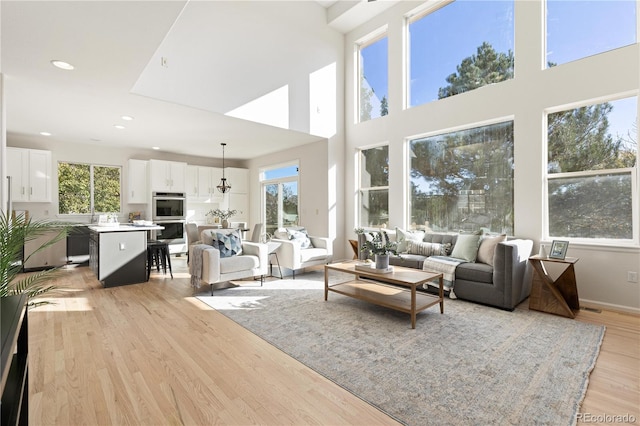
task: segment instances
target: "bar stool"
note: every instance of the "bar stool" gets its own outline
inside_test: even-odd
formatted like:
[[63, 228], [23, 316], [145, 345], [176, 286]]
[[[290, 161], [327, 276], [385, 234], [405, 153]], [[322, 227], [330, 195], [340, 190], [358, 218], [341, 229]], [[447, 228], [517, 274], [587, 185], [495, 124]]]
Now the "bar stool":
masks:
[[173, 279], [168, 243], [155, 240], [147, 240], [147, 282], [150, 277], [151, 268], [155, 265], [158, 272], [160, 271], [160, 265], [162, 263], [163, 273], [166, 274], [168, 266], [171, 277]]

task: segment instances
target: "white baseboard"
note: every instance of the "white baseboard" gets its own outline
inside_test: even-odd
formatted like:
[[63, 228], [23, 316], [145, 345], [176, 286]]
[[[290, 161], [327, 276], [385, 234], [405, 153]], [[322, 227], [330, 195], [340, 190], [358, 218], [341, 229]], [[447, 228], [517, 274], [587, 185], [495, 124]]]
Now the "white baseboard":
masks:
[[620, 305], [601, 302], [585, 299], [579, 299], [580, 306], [586, 305], [593, 308], [598, 308], [606, 310], [620, 312], [629, 313], [633, 314], [640, 315], [640, 308], [637, 308]]

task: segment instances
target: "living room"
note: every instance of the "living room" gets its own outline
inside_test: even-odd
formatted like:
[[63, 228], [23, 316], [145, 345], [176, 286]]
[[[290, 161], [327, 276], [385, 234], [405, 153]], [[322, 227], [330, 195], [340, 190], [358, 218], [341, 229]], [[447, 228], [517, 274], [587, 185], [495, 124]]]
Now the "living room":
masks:
[[[5, 27], [14, 31], [18, 23], [5, 23], [16, 15], [7, 14], [16, 5], [2, 6], [4, 92], [6, 119], [3, 123], [7, 146], [51, 150], [53, 166], [62, 160], [123, 166], [122, 182], [127, 182], [126, 161], [131, 158], [180, 161], [196, 165], [221, 167], [220, 141], [228, 142], [227, 165], [248, 168], [250, 186], [249, 225], [262, 222], [260, 170], [291, 162], [299, 163], [299, 217], [311, 234], [333, 237], [335, 258], [351, 257], [348, 240], [356, 237], [353, 229], [362, 225], [360, 214], [357, 158], [361, 150], [379, 146], [389, 146], [388, 213], [387, 227], [410, 228], [413, 222], [410, 209], [408, 144], [414, 139], [508, 121], [513, 121], [513, 236], [533, 239], [537, 246], [565, 236], [548, 233], [547, 197], [546, 114], [603, 102], [634, 98], [637, 110], [640, 69], [640, 48], [637, 42], [551, 68], [544, 67], [544, 3], [535, 1], [517, 2], [513, 6], [515, 71], [514, 78], [434, 102], [405, 107], [404, 58], [405, 17], [420, 15], [422, 2], [380, 2], [373, 16], [345, 30], [341, 27], [354, 11], [337, 12], [336, 5], [305, 4], [296, 6], [277, 4], [247, 11], [248, 2], [225, 2], [216, 22], [226, 20], [240, 26], [237, 16], [259, 21], [257, 15], [274, 19], [275, 27], [290, 19], [287, 35], [298, 31], [302, 40], [291, 48], [286, 64], [292, 71], [280, 76], [264, 65], [265, 57], [239, 64], [229, 73], [243, 71], [247, 88], [223, 82], [239, 92], [233, 104], [206, 104], [225, 88], [217, 87], [205, 90], [195, 105], [188, 102], [186, 93], [193, 94], [215, 68], [192, 74], [179, 72], [173, 55], [167, 54], [170, 78], [152, 80], [156, 86], [145, 86], [144, 79], [138, 80], [149, 64], [159, 64], [164, 52], [179, 52], [179, 47], [164, 51], [156, 48], [175, 39], [163, 39], [173, 24], [190, 25], [178, 19], [183, 6], [170, 2], [136, 22], [140, 29], [153, 27], [147, 44], [156, 46], [136, 57], [124, 55], [102, 73], [107, 76], [128, 60], [133, 65], [126, 71], [130, 85], [123, 89], [131, 97], [146, 98], [161, 86], [161, 99], [139, 100], [141, 107], [153, 102], [174, 115], [174, 129], [158, 128], [150, 135], [128, 134], [144, 116], [137, 116], [128, 130], [93, 141], [94, 133], [87, 131], [79, 141], [54, 130], [54, 137], [43, 137], [36, 132], [12, 131], [12, 126], [20, 120], [12, 103], [19, 78], [10, 72], [19, 60], [14, 47], [3, 45], [16, 39], [5, 34]], [[640, 310], [640, 287], [629, 279], [640, 266], [637, 174], [634, 170], [632, 237], [616, 241], [572, 239], [568, 255], [581, 259], [576, 268], [580, 300], [592, 307], [639, 314]], [[388, 115], [360, 122], [358, 108], [355, 46], [371, 40], [371, 35], [388, 37]], [[286, 118], [275, 123], [237, 108], [288, 85]], [[20, 203], [14, 208], [29, 211], [34, 217], [57, 218], [58, 203]], [[315, 99], [323, 90], [313, 92], [310, 76], [329, 67], [336, 79], [325, 81], [334, 97]], [[35, 27], [56, 14], [38, 11], [44, 5], [34, 2], [24, 14], [38, 17], [25, 28], [37, 37]], [[91, 96], [83, 97], [74, 92], [70, 96], [86, 106], [100, 102]], [[256, 155], [259, 150], [282, 141], [290, 145]], [[189, 5], [181, 19], [198, 15], [196, 5]], [[33, 104], [34, 115], [41, 109], [55, 109], [54, 102], [41, 106]], [[117, 52], [121, 40], [113, 39], [106, 52]], [[152, 18], [164, 21], [164, 28], [146, 25]], [[122, 214], [145, 207], [123, 204]], [[249, 45], [255, 34], [234, 37]], [[192, 109], [181, 105], [195, 106], [199, 120], [188, 118]], [[143, 138], [150, 143], [145, 147], [133, 144]], [[20, 104], [19, 111], [26, 115], [30, 107]], [[109, 110], [110, 118], [127, 113]], [[82, 87], [91, 92], [90, 78]], [[56, 180], [54, 176], [51, 191], [56, 194]], [[251, 86], [254, 79], [261, 82], [259, 88]], [[183, 56], [186, 63], [198, 56]], [[223, 116], [234, 109], [237, 116]], [[42, 122], [52, 128], [54, 120]], [[165, 146], [156, 152], [150, 146]], [[301, 45], [313, 43], [306, 51]]]

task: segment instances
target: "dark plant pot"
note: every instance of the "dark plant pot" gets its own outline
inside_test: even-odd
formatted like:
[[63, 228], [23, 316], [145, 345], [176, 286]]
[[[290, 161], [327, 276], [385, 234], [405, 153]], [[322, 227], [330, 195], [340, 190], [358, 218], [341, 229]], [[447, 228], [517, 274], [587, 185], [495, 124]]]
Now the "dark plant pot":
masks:
[[375, 257], [376, 269], [387, 269], [389, 266], [389, 254], [381, 255], [376, 254]]

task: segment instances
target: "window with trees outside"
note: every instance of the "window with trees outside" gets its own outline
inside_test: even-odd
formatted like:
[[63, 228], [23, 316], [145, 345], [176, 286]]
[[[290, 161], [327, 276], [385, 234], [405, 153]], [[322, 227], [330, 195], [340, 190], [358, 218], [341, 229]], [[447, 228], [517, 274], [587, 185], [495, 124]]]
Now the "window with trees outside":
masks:
[[59, 214], [83, 214], [106, 213], [121, 213], [121, 167], [75, 163], [59, 162], [58, 167], [58, 184]]
[[359, 100], [359, 121], [362, 122], [383, 116], [388, 115], [388, 41], [386, 33], [377, 33], [367, 36], [366, 41], [357, 43], [358, 53], [358, 78], [359, 86], [358, 90]]
[[577, 1], [557, 0], [546, 0], [546, 50], [547, 68], [587, 57], [636, 43], [637, 39], [636, 28], [636, 13], [637, 2], [626, 0], [610, 0], [604, 1], [582, 0]]
[[265, 232], [271, 235], [279, 228], [299, 225], [298, 196], [298, 178], [299, 170], [297, 164], [291, 164], [262, 170], [261, 174], [263, 206], [262, 213], [265, 226]]
[[438, 231], [480, 231], [513, 234], [513, 175], [514, 155], [513, 122], [510, 121], [412, 140], [409, 142], [410, 182], [410, 228]]
[[548, 114], [548, 163], [547, 170], [548, 192], [548, 237], [590, 239], [633, 240], [638, 234], [637, 228], [638, 207], [637, 172], [637, 96], [552, 113]]
[[514, 0], [508, 1], [469, 1], [439, 2], [435, 8], [420, 11], [409, 17], [407, 23], [408, 37], [408, 98], [407, 107], [412, 107], [513, 78], [514, 72]]
[[359, 150], [359, 204], [360, 208], [359, 213], [359, 225], [362, 227], [380, 227], [389, 223], [389, 147], [387, 145]]

